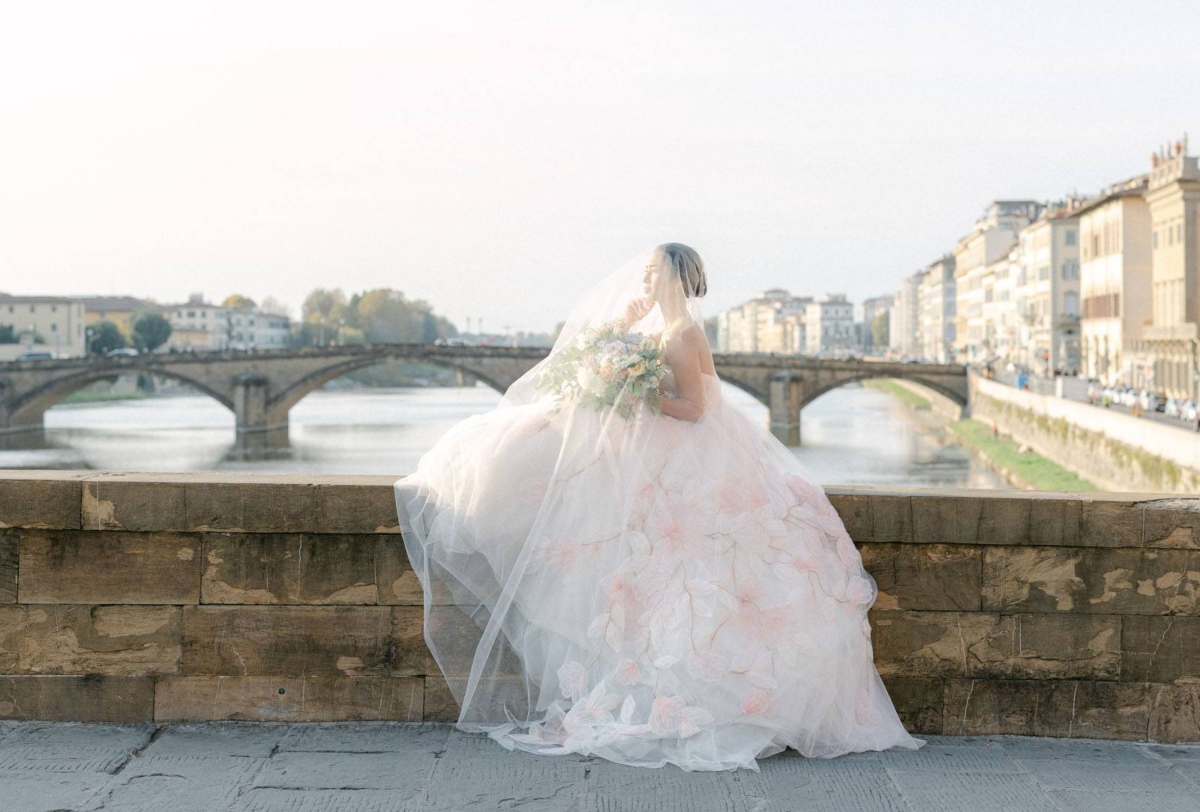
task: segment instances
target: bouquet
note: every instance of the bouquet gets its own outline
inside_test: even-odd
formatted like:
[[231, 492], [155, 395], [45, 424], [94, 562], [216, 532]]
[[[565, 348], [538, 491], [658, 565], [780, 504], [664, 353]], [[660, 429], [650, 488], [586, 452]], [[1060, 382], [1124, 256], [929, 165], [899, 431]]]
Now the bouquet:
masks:
[[626, 331], [624, 319], [585, 329], [566, 347], [549, 359], [538, 380], [537, 388], [552, 393], [558, 405], [570, 400], [597, 411], [613, 409], [625, 419], [631, 418], [638, 407], [644, 405], [656, 413], [660, 412], [661, 404], [658, 386], [668, 373], [658, 348], [652, 339], [639, 333]]

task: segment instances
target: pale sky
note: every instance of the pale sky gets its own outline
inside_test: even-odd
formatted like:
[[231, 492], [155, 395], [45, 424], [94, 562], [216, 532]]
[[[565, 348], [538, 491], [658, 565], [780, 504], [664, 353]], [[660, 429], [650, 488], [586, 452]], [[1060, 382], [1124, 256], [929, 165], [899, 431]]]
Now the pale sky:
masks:
[[661, 241], [683, 241], [699, 249], [709, 267], [709, 314], [775, 285], [806, 294], [846, 291], [854, 300], [895, 290], [902, 277], [947, 251], [992, 198], [1059, 198], [1144, 172], [1153, 149], [1190, 131], [1193, 154], [1200, 151], [1200, 3], [1194, 2], [744, 2], [296, 2], [105, 2], [8, 3], [0, 23], [0, 292], [128, 294], [178, 301], [194, 290], [218, 300], [234, 292], [298, 304], [313, 287], [393, 287], [428, 301], [460, 326], [482, 316], [485, 329], [551, 329], [595, 276]]

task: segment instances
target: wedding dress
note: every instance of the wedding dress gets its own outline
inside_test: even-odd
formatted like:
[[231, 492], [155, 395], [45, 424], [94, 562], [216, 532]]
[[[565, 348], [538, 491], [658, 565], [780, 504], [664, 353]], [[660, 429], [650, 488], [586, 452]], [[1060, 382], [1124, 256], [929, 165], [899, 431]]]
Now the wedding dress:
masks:
[[[459, 729], [487, 733], [504, 746], [548, 754], [588, 753], [625, 764], [653, 767], [671, 763], [688, 770], [757, 769], [756, 760], [790, 747], [811, 758], [923, 744], [905, 732], [873, 663], [868, 610], [876, 596], [876, 587], [826, 495], [789, 450], [727, 400], [715, 373], [702, 373], [704, 410], [696, 422], [674, 419], [642, 405], [630, 413], [559, 399], [539, 385], [545, 371], [587, 330], [615, 322], [640, 295], [646, 264], [662, 253], [638, 259], [606, 278], [573, 310], [548, 358], [511, 386], [497, 408], [456, 425], [421, 460], [416, 472], [396, 483], [395, 494], [406, 551], [425, 592], [425, 639], [460, 708]], [[661, 304], [627, 329], [651, 337], [666, 328]], [[687, 298], [687, 316], [703, 336], [698, 295]]]

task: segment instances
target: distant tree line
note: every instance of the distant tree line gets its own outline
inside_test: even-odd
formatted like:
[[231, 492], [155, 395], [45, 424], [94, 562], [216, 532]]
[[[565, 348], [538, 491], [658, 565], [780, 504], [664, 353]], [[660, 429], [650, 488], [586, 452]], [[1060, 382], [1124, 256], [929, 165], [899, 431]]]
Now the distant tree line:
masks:
[[91, 354], [103, 354], [132, 345], [141, 352], [152, 352], [167, 342], [173, 330], [168, 320], [160, 313], [147, 310], [133, 315], [131, 319], [131, 336], [127, 338], [116, 324], [108, 320], [102, 320], [89, 327], [90, 339], [88, 349]]
[[295, 340], [300, 345], [383, 343], [430, 343], [440, 338], [449, 338], [458, 335], [458, 330], [447, 318], [434, 314], [431, 306], [423, 300], [408, 299], [402, 292], [385, 287], [354, 294], [348, 298], [341, 289], [315, 289], [304, 301], [301, 314], [301, 323]]
[[[356, 293], [347, 298], [341, 288], [312, 290], [302, 305], [301, 321], [293, 341], [303, 346], [343, 345], [377, 343], [431, 343], [439, 339], [457, 336], [459, 331], [449, 320], [434, 313], [431, 306], [423, 300], [409, 299], [401, 292], [390, 288], [382, 288]], [[401, 386], [419, 384], [452, 385], [456, 379], [454, 371], [439, 366], [409, 362], [389, 361], [376, 366], [350, 373], [346, 377], [359, 384], [373, 386]]]

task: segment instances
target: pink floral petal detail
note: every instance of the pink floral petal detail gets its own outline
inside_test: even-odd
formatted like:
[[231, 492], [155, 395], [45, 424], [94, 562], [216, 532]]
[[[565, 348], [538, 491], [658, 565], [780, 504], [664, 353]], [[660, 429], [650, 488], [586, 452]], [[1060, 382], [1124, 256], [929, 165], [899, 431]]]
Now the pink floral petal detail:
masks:
[[741, 709], [744, 714], [749, 715], [757, 715], [763, 713], [772, 703], [774, 696], [771, 691], [764, 689], [753, 689], [744, 694], [741, 700]]
[[683, 697], [679, 696], [672, 697], [658, 697], [654, 699], [650, 712], [649, 725], [651, 732], [657, 735], [664, 735], [678, 731], [683, 718], [686, 703]]

